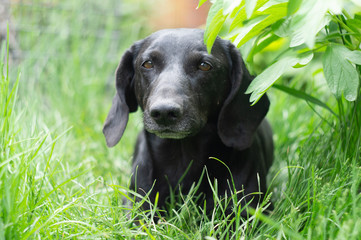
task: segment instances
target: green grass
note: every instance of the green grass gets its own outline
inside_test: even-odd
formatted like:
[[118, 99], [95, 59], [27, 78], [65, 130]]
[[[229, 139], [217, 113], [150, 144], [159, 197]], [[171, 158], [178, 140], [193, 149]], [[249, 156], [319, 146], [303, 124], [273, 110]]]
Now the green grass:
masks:
[[[100, 3], [89, 1], [61, 1], [48, 8], [41, 8], [40, 0], [38, 5], [29, 6], [17, 5], [13, 8], [14, 17], [19, 24], [19, 40], [23, 50], [24, 57], [19, 66], [9, 66], [3, 61], [6, 47], [1, 49], [0, 120], [0, 239], [166, 239], [359, 239], [361, 234], [361, 205], [360, 192], [361, 174], [360, 161], [359, 102], [355, 105], [356, 113], [342, 116], [355, 116], [344, 121], [348, 125], [340, 126], [334, 117], [324, 110], [316, 108], [318, 115], [304, 102], [289, 96], [275, 89], [270, 92], [272, 106], [268, 117], [272, 123], [276, 145], [275, 161], [269, 176], [271, 198], [276, 209], [270, 216], [263, 215], [260, 208], [247, 220], [239, 221], [238, 216], [242, 208], [229, 199], [215, 199], [219, 203], [211, 216], [204, 216], [202, 208], [194, 204], [193, 192], [189, 195], [176, 196], [172, 206], [176, 206], [156, 225], [150, 217], [159, 214], [155, 207], [149, 212], [142, 212], [139, 208], [139, 203], [123, 204], [129, 182], [132, 153], [136, 135], [142, 126], [140, 113], [132, 115], [124, 137], [114, 149], [108, 149], [101, 131], [114, 91], [113, 74], [122, 52], [135, 40], [144, 36], [148, 32], [134, 2], [123, 1], [122, 7], [116, 7], [115, 1]], [[321, 85], [305, 85], [300, 81], [296, 81], [301, 85], [297, 86], [322, 97], [337, 111], [335, 101], [323, 91]], [[226, 203], [234, 206], [235, 218], [225, 219], [222, 209]], [[353, 107], [345, 107], [345, 111], [352, 111]], [[134, 224], [136, 219], [141, 220], [139, 225]]]

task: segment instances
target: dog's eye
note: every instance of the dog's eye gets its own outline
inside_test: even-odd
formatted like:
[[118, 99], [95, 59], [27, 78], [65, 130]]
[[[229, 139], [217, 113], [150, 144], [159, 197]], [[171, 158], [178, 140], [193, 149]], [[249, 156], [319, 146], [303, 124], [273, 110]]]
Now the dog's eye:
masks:
[[145, 61], [142, 65], [144, 68], [148, 69], [152, 69], [153, 67], [153, 62], [150, 60]]
[[208, 71], [212, 69], [212, 67], [209, 63], [203, 62], [202, 62], [198, 65], [198, 69], [200, 69], [202, 71]]

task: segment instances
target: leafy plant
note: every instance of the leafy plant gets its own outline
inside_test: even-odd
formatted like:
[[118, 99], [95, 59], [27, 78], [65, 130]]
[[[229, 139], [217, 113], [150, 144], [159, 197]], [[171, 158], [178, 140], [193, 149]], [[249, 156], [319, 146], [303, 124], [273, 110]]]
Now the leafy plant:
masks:
[[[286, 93], [327, 110], [337, 119], [336, 124], [339, 128], [344, 152], [353, 152], [358, 149], [356, 142], [360, 142], [360, 125], [359, 121], [360, 115], [357, 110], [361, 108], [359, 96], [360, 92], [361, 47], [361, 0], [332, 0], [328, 1], [320, 0], [214, 0], [208, 15], [204, 40], [210, 53], [217, 35], [231, 40], [240, 50], [250, 71], [255, 72], [255, 60], [259, 53], [266, 53], [268, 48], [273, 50], [272, 60], [267, 62], [264, 70], [258, 73], [246, 92], [250, 97], [250, 102], [254, 104], [273, 86]], [[318, 64], [319, 68], [314, 71], [314, 75], [323, 71], [329, 90], [335, 97], [337, 104], [337, 109], [328, 106], [328, 102], [323, 99], [329, 94], [324, 92], [317, 98], [301, 90], [274, 83], [286, 73], [299, 71]], [[294, 73], [291, 79], [296, 80], [298, 75]], [[206, 1], [200, 0], [199, 7]]]
[[[230, 39], [236, 46], [241, 48], [243, 55], [252, 70], [252, 65], [254, 56], [272, 44], [278, 44], [281, 52], [270, 66], [257, 76], [246, 92], [251, 94], [250, 102], [256, 103], [260, 98], [276, 81], [282, 74], [293, 68], [303, 68], [309, 64], [316, 54], [323, 54], [323, 71], [330, 89], [337, 99], [344, 97], [347, 101], [355, 101], [358, 95], [360, 82], [360, 73], [358, 65], [361, 65], [361, 53], [360, 49], [361, 37], [361, 13], [354, 13], [361, 8], [361, 0], [333, 0], [329, 1], [315, 0], [215, 0], [209, 12], [205, 35], [205, 42], [210, 52], [216, 37], [226, 25], [229, 30], [225, 37]], [[199, 7], [206, 1], [199, 1]]]

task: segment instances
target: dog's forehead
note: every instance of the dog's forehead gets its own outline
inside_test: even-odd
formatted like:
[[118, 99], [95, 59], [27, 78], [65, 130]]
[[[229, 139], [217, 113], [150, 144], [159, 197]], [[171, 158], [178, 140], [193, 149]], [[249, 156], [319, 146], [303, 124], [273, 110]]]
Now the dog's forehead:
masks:
[[[204, 42], [204, 31], [199, 29], [166, 29], [154, 33], [147, 38], [144, 45], [145, 49], [143, 50], [148, 51], [158, 50], [172, 54], [179, 54], [183, 52], [185, 54], [194, 51], [207, 53], [207, 48]], [[222, 50], [218, 47], [218, 49], [213, 49], [212, 53], [216, 54]], [[215, 46], [219, 46], [221, 39], [216, 39]]]

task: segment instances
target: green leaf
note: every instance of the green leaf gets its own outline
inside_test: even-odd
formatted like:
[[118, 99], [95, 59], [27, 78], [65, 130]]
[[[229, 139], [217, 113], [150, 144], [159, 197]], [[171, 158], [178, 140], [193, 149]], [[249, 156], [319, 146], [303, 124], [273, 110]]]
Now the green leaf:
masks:
[[260, 23], [268, 16], [258, 16], [257, 18], [253, 18], [253, 19], [247, 22], [248, 23], [230, 34], [234, 36], [231, 39], [236, 46], [239, 47], [241, 46], [249, 40], [256, 36], [258, 32], [258, 30], [262, 30], [261, 26], [256, 29], [254, 29], [255, 27], [260, 25]]
[[253, 53], [254, 55], [259, 52], [261, 51], [272, 43], [278, 40], [279, 38], [280, 40], [280, 37], [274, 34], [270, 34], [269, 36], [262, 40], [262, 42], [261, 42], [257, 45], [253, 51]]
[[352, 51], [351, 51], [345, 47], [343, 49], [342, 47], [343, 53], [346, 59], [355, 64], [360, 65], [361, 65], [361, 51], [356, 50]]
[[289, 0], [288, 7], [287, 16], [290, 16], [296, 12], [298, 12], [296, 11], [300, 8], [302, 1], [303, 0]]
[[257, 2], [254, 10], [256, 11], [257, 10], [264, 6], [266, 3], [271, 2], [273, 1], [269, 0], [258, 0]]
[[253, 106], [263, 95], [275, 82], [283, 74], [287, 71], [291, 70], [293, 66], [306, 61], [305, 59], [309, 59], [311, 57], [308, 55], [313, 55], [312, 51], [311, 53], [301, 54], [303, 55], [298, 56], [293, 53], [291, 55], [287, 55], [277, 61], [270, 66], [254, 79], [249, 86], [245, 94], [251, 94], [250, 99], [250, 103], [251, 101]]
[[358, 89], [360, 81], [359, 75], [355, 67], [351, 62], [353, 62], [357, 64], [361, 63], [361, 58], [360, 51], [351, 51], [344, 46], [340, 45], [333, 44], [328, 46], [324, 55], [323, 56], [323, 68], [325, 77], [328, 85], [332, 93], [338, 98], [340, 98], [344, 94], [345, 99], [349, 101], [355, 101], [357, 97]]
[[212, 5], [209, 10], [206, 22], [206, 32], [210, 27], [212, 26], [210, 26], [213, 19], [220, 9], [222, 9], [223, 5], [223, 0], [216, 0]]
[[293, 68], [301, 68], [305, 66], [313, 59], [314, 55], [312, 52], [310, 53], [306, 53], [299, 56], [302, 56], [296, 65], [293, 66]]
[[251, 18], [252, 15], [254, 10], [255, 10], [256, 4], [257, 4], [257, 0], [245, 0], [245, 7], [247, 18]]
[[295, 58], [289, 57], [285, 57], [276, 62], [269, 67], [265, 70], [252, 81], [248, 88], [246, 92], [246, 94], [252, 93], [250, 97], [250, 103], [251, 101], [253, 106], [263, 95], [274, 83], [281, 75], [292, 67], [292, 65], [296, 64]]
[[208, 14], [206, 28], [204, 36], [204, 43], [206, 44], [208, 52], [210, 53], [215, 40], [221, 29], [227, 17], [223, 13], [223, 0], [217, 0], [212, 6]]
[[354, 16], [355, 19], [360, 20], [361, 20], [361, 14], [360, 13], [356, 13]]
[[[244, 1], [243, 1], [239, 10], [233, 20], [230, 26], [230, 31], [232, 31], [243, 26], [243, 22], [247, 19], [246, 11], [244, 5]], [[233, 13], [232, 14], [233, 16]]]
[[[246, 1], [242, 1], [235, 10], [237, 10], [236, 14], [236, 16], [234, 10], [231, 14], [231, 17], [234, 18], [230, 26], [230, 31], [232, 31], [243, 26], [243, 22], [248, 18], [252, 19], [252, 16], [248, 16], [247, 12], [246, 11], [246, 6], [245, 8]], [[269, 2], [271, 0], [257, 0], [254, 8], [253, 13], [260, 8], [265, 5], [265, 3]], [[248, 6], [249, 9], [252, 6]], [[250, 11], [250, 9], [247, 10]], [[257, 14], [256, 18], [258, 16]]]
[[299, 90], [276, 84], [274, 84], [273, 87], [286, 93], [297, 98], [302, 99], [308, 102], [312, 103], [321, 107], [329, 111], [334, 115], [337, 116], [337, 115], [327, 104], [312, 96], [306, 93]]
[[287, 3], [280, 3], [282, 4], [277, 4], [272, 6], [261, 12], [254, 13], [259, 17], [253, 19], [245, 26], [241, 29], [234, 41], [234, 44], [238, 47], [239, 47], [248, 41], [252, 38], [260, 33], [267, 27], [276, 22], [287, 15]]
[[203, 5], [204, 3], [208, 1], [209, 0], [199, 0], [199, 5], [198, 3], [197, 9]]
[[351, 28], [355, 33], [361, 34], [361, 20], [359, 19], [347, 19], [346, 22], [347, 26]]
[[289, 37], [290, 33], [290, 30], [291, 18], [287, 18], [285, 19], [281, 19], [272, 25], [272, 29], [275, 35], [279, 36], [284, 38]]
[[293, 47], [301, 45], [305, 43], [308, 47], [313, 48], [315, 41], [317, 33], [331, 20], [326, 14], [328, 11], [339, 12], [341, 11], [342, 1], [340, 0], [330, 0], [326, 1], [320, 0], [315, 1], [313, 0], [303, 0], [300, 6], [298, 11], [293, 15], [290, 30], [292, 34], [291, 39], [290, 47]]
[[230, 13], [229, 18], [235, 18], [238, 14], [240, 12], [241, 8], [244, 8], [244, 4], [245, 4], [243, 0], [242, 0], [238, 6], [234, 8], [232, 12]]
[[223, 9], [220, 9], [217, 13], [217, 14], [212, 21], [211, 26], [205, 34], [206, 39], [207, 51], [210, 53], [215, 40], [217, 37], [226, 19], [226, 18], [223, 14]]
[[222, 0], [224, 1], [223, 4], [223, 13], [226, 15], [231, 13], [241, 4], [243, 0]]

